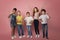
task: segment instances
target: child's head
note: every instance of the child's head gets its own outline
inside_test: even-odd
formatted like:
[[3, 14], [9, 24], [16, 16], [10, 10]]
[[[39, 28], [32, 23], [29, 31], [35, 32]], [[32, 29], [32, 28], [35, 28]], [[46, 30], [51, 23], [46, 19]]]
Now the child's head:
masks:
[[29, 18], [30, 15], [30, 12], [26, 12], [26, 14]]
[[39, 10], [37, 7], [34, 7], [33, 10], [33, 17], [35, 13], [40, 11]]
[[19, 9], [17, 12], [17, 15], [21, 15], [21, 11]]
[[12, 12], [15, 13], [16, 13], [17, 9], [18, 8], [13, 8]]
[[41, 9], [41, 12], [43, 15], [46, 14], [46, 10], [45, 9]]

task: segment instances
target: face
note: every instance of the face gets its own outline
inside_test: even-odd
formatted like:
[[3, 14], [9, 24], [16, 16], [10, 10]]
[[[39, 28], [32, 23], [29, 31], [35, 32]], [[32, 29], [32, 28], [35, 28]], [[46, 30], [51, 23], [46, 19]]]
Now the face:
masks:
[[31, 15], [29, 14], [25, 14], [29, 17]]
[[35, 9], [34, 9], [36, 13], [37, 11], [36, 7]]
[[43, 10], [42, 12], [43, 16], [45, 13]]
[[13, 10], [12, 9], [12, 13], [15, 13], [17, 11]]
[[18, 15], [21, 15], [21, 12], [18, 12]]

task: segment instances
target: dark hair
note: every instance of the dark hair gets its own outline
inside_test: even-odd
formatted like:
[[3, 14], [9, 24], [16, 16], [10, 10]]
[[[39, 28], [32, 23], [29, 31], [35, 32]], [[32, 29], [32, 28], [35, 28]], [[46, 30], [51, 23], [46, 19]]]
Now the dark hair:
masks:
[[30, 12], [26, 12], [26, 16], [28, 14], [30, 14]]
[[33, 17], [35, 13], [35, 8], [36, 8], [37, 12], [39, 12], [39, 9], [36, 7], [35, 6], [33, 9]]
[[41, 13], [42, 11], [46, 12], [46, 10], [45, 9], [41, 9]]
[[13, 8], [13, 10], [17, 11], [17, 8]]

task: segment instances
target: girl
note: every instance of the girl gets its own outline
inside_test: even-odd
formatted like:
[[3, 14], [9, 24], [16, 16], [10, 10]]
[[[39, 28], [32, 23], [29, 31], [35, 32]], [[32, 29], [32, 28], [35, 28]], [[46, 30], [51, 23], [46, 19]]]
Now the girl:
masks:
[[38, 30], [39, 24], [39, 19], [38, 21], [39, 15], [39, 9], [36, 7], [33, 8], [33, 12], [34, 22], [34, 27], [35, 29], [36, 37], [39, 37], [39, 28]]
[[7, 17], [10, 18], [10, 22], [11, 28], [11, 33], [12, 37], [10, 38], [14, 39], [16, 37], [15, 34], [16, 22], [16, 15], [17, 9], [15, 8], [13, 8], [12, 13]]
[[23, 28], [22, 23], [23, 19], [20, 11], [19, 10], [16, 18], [16, 20], [18, 28], [18, 32], [19, 38], [25, 37]]
[[28, 36], [26, 36], [32, 38], [31, 26], [33, 21], [33, 19], [30, 15], [30, 12], [28, 12], [27, 11], [26, 16], [24, 20], [25, 20], [28, 32]]
[[48, 40], [48, 22], [47, 24], [49, 17], [46, 13], [46, 11], [47, 10], [43, 9], [42, 8], [41, 13], [42, 14], [39, 18], [42, 25], [43, 37], [44, 39], [45, 35]]

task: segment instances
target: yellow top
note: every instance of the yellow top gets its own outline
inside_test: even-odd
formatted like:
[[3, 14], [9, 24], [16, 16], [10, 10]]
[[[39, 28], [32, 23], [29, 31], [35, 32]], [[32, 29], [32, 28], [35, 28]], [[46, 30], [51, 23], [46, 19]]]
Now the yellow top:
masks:
[[23, 20], [22, 16], [19, 16], [19, 14], [16, 18], [17, 24], [22, 24], [22, 20]]

